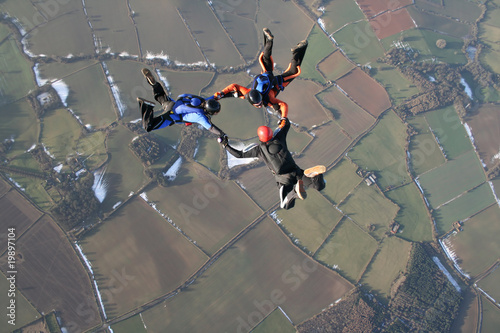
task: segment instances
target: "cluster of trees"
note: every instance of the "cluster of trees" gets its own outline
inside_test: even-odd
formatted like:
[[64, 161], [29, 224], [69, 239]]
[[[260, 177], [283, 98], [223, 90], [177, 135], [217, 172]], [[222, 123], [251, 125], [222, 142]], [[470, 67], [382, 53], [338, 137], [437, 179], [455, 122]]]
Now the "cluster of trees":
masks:
[[460, 82], [461, 78], [460, 67], [453, 67], [445, 63], [436, 63], [418, 62], [414, 60], [419, 57], [417, 53], [411, 53], [403, 49], [399, 49], [395, 48], [390, 51], [382, 61], [399, 69], [404, 76], [417, 86], [421, 93], [411, 98], [397, 107], [396, 111], [403, 119], [407, 116], [454, 104], [463, 112], [465, 112], [463, 105], [470, 104], [470, 99], [465, 92], [463, 87]]
[[64, 229], [69, 230], [81, 223], [96, 216], [100, 205], [92, 189], [94, 178], [92, 173], [87, 172], [77, 180], [75, 180], [70, 177], [64, 177], [58, 186], [59, 192], [63, 195], [63, 199], [52, 209], [52, 212], [58, 221]]
[[[462, 297], [460, 293], [453, 287], [444, 274], [433, 261], [427, 251], [432, 251], [430, 247], [420, 243], [415, 243], [413, 247], [406, 274], [406, 279], [402, 284], [396, 294], [390, 303], [390, 310], [392, 317], [400, 319], [406, 326], [405, 332], [449, 332], [454, 319], [457, 315]], [[396, 321], [396, 328], [401, 325], [401, 321]]]
[[327, 333], [332, 332], [356, 333], [373, 332], [377, 330], [385, 319], [384, 309], [374, 298], [370, 298], [368, 295], [364, 295], [358, 290], [357, 290], [334, 306], [322, 312], [316, 316], [297, 326], [298, 333], [314, 333], [319, 332], [318, 328], [321, 328], [321, 332]]
[[157, 140], [153, 136], [145, 134], [138, 137], [129, 144], [129, 146], [134, 153], [140, 158], [143, 163], [149, 166], [157, 161], [162, 156], [165, 151], [165, 147]]
[[[44, 114], [47, 110], [55, 109], [63, 106], [59, 96], [53, 87], [49, 84], [45, 84], [30, 93], [27, 97], [28, 101], [35, 112], [36, 116], [40, 119]], [[47, 97], [43, 104], [39, 101], [38, 96], [44, 93], [48, 93]]]
[[[181, 138], [177, 150], [184, 158], [188, 159], [192, 159], [194, 155], [196, 149], [198, 145], [198, 139], [204, 134], [202, 129], [201, 129], [196, 125], [192, 125], [190, 126], [186, 126], [182, 129], [181, 134]], [[215, 136], [207, 132], [210, 138]]]
[[35, 148], [30, 151], [30, 152], [32, 156], [38, 163], [43, 171], [52, 171], [53, 169], [53, 161], [51, 157], [46, 153], [44, 149], [41, 145], [37, 145]]

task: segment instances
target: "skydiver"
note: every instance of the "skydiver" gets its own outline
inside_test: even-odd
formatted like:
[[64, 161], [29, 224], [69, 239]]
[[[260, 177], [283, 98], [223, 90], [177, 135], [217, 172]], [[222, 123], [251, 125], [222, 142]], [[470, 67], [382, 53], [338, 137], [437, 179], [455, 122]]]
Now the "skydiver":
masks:
[[161, 104], [165, 112], [158, 116], [154, 116], [154, 110], [155, 103], [139, 97], [137, 98], [141, 112], [143, 128], [148, 132], [170, 126], [176, 123], [184, 123], [189, 126], [192, 123], [197, 123], [206, 129], [215, 134], [221, 139], [226, 135], [223, 131], [211, 123], [211, 117], [219, 113], [221, 107], [219, 102], [211, 97], [205, 99], [199, 96], [191, 94], [181, 94], [175, 101], [171, 99], [165, 91], [163, 87], [155, 78], [149, 69], [143, 67], [142, 73], [146, 78], [148, 83], [152, 86], [155, 100]]
[[275, 97], [301, 73], [300, 66], [305, 54], [308, 45], [307, 40], [303, 40], [291, 49], [292, 53], [292, 59], [286, 71], [276, 77], [273, 73], [274, 63], [272, 56], [272, 51], [274, 36], [268, 28], [263, 28], [264, 40], [264, 48], [259, 57], [259, 62], [262, 68], [262, 73], [256, 76], [252, 81], [250, 89], [234, 83], [229, 85], [221, 91], [214, 94], [214, 98], [218, 100], [222, 98], [234, 96], [234, 97], [245, 98], [254, 106], [258, 108], [266, 107], [270, 104], [281, 117], [279, 128], [283, 127], [285, 122], [284, 120], [288, 115], [288, 105]]
[[288, 118], [284, 118], [284, 123], [283, 127], [277, 129], [276, 134], [267, 126], [260, 126], [257, 131], [260, 142], [255, 146], [247, 150], [241, 151], [235, 149], [229, 145], [227, 137], [224, 137], [220, 142], [226, 150], [236, 158], [251, 158], [256, 157], [264, 161], [275, 177], [276, 182], [279, 189], [280, 201], [280, 207], [284, 209], [289, 209], [294, 207], [296, 197], [302, 200], [306, 198], [305, 187], [311, 186], [320, 192], [325, 186], [325, 182], [323, 178], [323, 174], [326, 170], [325, 166], [320, 165], [307, 169], [304, 171], [296, 164], [287, 147], [286, 138], [290, 125]]

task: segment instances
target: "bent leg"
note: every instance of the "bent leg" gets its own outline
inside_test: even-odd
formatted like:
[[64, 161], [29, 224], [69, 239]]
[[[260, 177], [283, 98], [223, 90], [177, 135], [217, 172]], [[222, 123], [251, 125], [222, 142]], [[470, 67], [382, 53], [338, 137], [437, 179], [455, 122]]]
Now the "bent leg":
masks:
[[165, 91], [162, 85], [158, 82], [157, 82], [152, 86], [153, 88], [153, 92], [155, 100], [157, 101], [163, 106], [169, 102], [171, 101], [171, 100], [168, 95]]
[[279, 188], [280, 200], [280, 207], [283, 209], [287, 210], [294, 207], [295, 203], [295, 199], [299, 197], [298, 196], [294, 189], [294, 185], [288, 185], [278, 184]]

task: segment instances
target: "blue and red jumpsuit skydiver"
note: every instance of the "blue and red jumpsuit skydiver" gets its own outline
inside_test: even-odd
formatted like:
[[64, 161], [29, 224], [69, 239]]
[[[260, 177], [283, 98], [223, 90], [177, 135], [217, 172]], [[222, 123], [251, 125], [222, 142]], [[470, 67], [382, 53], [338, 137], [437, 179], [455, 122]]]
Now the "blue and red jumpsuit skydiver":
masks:
[[[142, 117], [143, 128], [148, 132], [170, 126], [177, 123], [184, 123], [189, 126], [192, 122], [200, 125], [204, 128], [215, 134], [220, 138], [224, 137], [225, 133], [211, 122], [211, 116], [217, 114], [220, 110], [220, 106], [218, 102], [214, 100], [212, 96], [206, 99], [193, 94], [185, 94], [179, 95], [175, 101], [170, 98], [165, 91], [160, 83], [156, 82], [153, 86], [154, 98], [162, 105], [165, 112], [158, 116], [154, 117], [154, 103], [141, 99], [139, 101]], [[210, 99], [219, 109], [207, 107], [207, 105], [211, 105]]]
[[[279, 75], [273, 75], [274, 63], [272, 56], [272, 50], [274, 38], [269, 30], [265, 27], [264, 32], [264, 37], [265, 43], [264, 48], [259, 57], [259, 62], [263, 71], [253, 79], [249, 89], [235, 83], [229, 85], [221, 91], [214, 94], [214, 98], [218, 99], [226, 97], [232, 97], [247, 98], [254, 106], [258, 107], [271, 105], [279, 114], [282, 119], [280, 122], [280, 128], [284, 126], [283, 118], [288, 118], [288, 104], [277, 98], [278, 94], [293, 81], [293, 79], [300, 75], [301, 71], [300, 67], [308, 45], [306, 40], [301, 41], [292, 50], [292, 59], [286, 71]], [[252, 90], [257, 90], [260, 94], [262, 99], [262, 103], [255, 103], [252, 99]]]
[[304, 170], [297, 165], [288, 149], [286, 139], [290, 126], [289, 118], [284, 118], [283, 126], [275, 131], [274, 136], [271, 131], [271, 139], [263, 139], [259, 133], [260, 142], [255, 146], [247, 150], [240, 151], [229, 145], [226, 138], [221, 143], [230, 154], [237, 158], [258, 158], [264, 162], [274, 175], [279, 190], [280, 200], [280, 207], [284, 209], [294, 208], [295, 200], [298, 196], [295, 185], [302, 179], [304, 187], [313, 187], [320, 192], [325, 186], [325, 182], [322, 173], [313, 177], [308, 177], [304, 175]]

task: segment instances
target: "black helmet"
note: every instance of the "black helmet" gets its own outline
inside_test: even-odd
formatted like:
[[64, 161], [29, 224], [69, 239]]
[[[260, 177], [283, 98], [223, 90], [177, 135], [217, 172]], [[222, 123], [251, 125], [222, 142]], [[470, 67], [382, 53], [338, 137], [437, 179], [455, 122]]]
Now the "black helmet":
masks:
[[255, 106], [260, 106], [262, 103], [262, 95], [259, 91], [255, 89], [251, 89], [246, 95], [249, 102]]
[[213, 99], [209, 99], [205, 101], [205, 103], [204, 108], [207, 114], [212, 115], [214, 115], [220, 112], [220, 110], [221, 106], [219, 102]]

